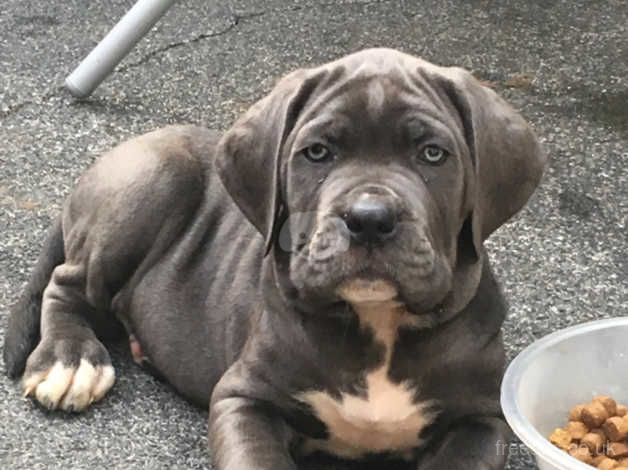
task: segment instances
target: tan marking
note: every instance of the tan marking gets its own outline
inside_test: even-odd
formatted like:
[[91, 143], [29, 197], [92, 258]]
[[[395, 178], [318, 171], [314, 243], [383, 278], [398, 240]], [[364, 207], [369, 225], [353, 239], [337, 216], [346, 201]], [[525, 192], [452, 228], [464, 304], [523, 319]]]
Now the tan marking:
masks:
[[101, 367], [100, 368], [100, 375], [97, 382], [93, 386], [91, 392], [90, 400], [90, 404], [95, 401], [101, 400], [108, 391], [114, 385], [115, 381], [115, 371], [112, 365], [106, 365]]
[[46, 372], [40, 372], [34, 373], [24, 377], [22, 381], [22, 386], [24, 391], [23, 393], [23, 397], [27, 397], [33, 393], [38, 385], [45, 379], [48, 374], [47, 370]]
[[38, 401], [43, 404], [52, 408], [56, 408], [72, 381], [73, 372], [72, 368], [63, 366], [62, 362], [56, 362], [53, 366], [42, 382], [37, 385], [35, 389], [35, 395]]
[[[311, 439], [306, 442], [303, 451], [309, 453], [319, 450], [347, 458], [355, 458], [370, 452], [394, 452], [404, 455], [422, 443], [418, 433], [435, 419], [436, 413], [429, 409], [433, 401], [414, 402], [415, 391], [407, 382], [393, 383], [388, 376], [393, 350], [399, 328], [404, 326], [417, 327], [416, 317], [408, 313], [403, 306], [394, 300], [397, 291], [392, 284], [384, 281], [370, 281], [358, 280], [344, 285], [338, 293], [352, 303], [362, 326], [371, 329], [377, 341], [385, 345], [385, 356], [382, 365], [366, 375], [366, 398], [342, 392], [339, 400], [323, 391], [310, 391], [299, 394], [298, 399], [310, 405], [317, 415], [328, 427], [329, 439]], [[359, 298], [369, 300], [358, 302], [352, 301]]]
[[360, 78], [364, 78], [364, 79], [373, 77], [381, 73], [381, 71], [378, 67], [379, 64], [376, 65], [374, 62], [365, 61], [350, 74], [350, 79]]
[[88, 362], [84, 360], [81, 360], [79, 367], [74, 373], [72, 384], [67, 390], [59, 408], [68, 409], [73, 406], [77, 409], [83, 409], [89, 405], [91, 384], [97, 374], [96, 369]]
[[340, 296], [345, 300], [349, 302], [354, 306], [374, 302], [383, 302], [392, 301], [397, 295], [397, 289], [393, 284], [387, 281], [378, 280], [354, 279], [341, 285], [338, 291]]
[[58, 360], [49, 370], [30, 374], [23, 379], [24, 397], [32, 395], [43, 405], [51, 409], [82, 411], [95, 401], [100, 400], [113, 385], [115, 381], [115, 371], [111, 365], [95, 366], [82, 358], [77, 368], [65, 366]]
[[[351, 304], [360, 317], [361, 324], [370, 326], [376, 333], [380, 327], [379, 322], [383, 321], [390, 316], [384, 313], [380, 315], [377, 312], [395, 307], [399, 307], [402, 305], [394, 300], [398, 293], [397, 288], [390, 281], [361, 279], [358, 278], [344, 283], [338, 289], [338, 294], [345, 300]], [[404, 315], [401, 317], [402, 321], [397, 327], [407, 327], [415, 329], [421, 329], [430, 328], [434, 326], [436, 322], [432, 315], [414, 315], [404, 311]]]
[[375, 118], [379, 117], [381, 113], [385, 101], [386, 93], [382, 85], [379, 81], [375, 80], [370, 85], [368, 89], [368, 94], [367, 109], [370, 115]]

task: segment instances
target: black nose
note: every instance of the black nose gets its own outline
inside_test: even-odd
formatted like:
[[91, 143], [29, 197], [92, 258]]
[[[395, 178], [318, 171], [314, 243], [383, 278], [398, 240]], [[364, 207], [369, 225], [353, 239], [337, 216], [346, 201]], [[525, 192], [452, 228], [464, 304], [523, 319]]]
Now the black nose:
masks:
[[349, 209], [344, 218], [352, 239], [362, 243], [373, 243], [382, 242], [394, 236], [397, 228], [397, 220], [394, 209], [390, 201], [382, 197], [366, 195], [360, 197]]

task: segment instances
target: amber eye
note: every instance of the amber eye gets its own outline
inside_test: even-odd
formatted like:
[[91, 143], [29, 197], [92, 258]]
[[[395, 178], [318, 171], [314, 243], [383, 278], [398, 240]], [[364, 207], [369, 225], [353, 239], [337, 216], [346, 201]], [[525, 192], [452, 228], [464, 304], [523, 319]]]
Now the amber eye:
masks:
[[328, 148], [322, 144], [316, 143], [305, 149], [303, 151], [304, 156], [309, 160], [313, 162], [322, 162], [330, 158], [332, 154]]
[[419, 154], [419, 159], [424, 162], [434, 165], [442, 164], [448, 156], [447, 152], [442, 148], [435, 145], [428, 145], [421, 150]]

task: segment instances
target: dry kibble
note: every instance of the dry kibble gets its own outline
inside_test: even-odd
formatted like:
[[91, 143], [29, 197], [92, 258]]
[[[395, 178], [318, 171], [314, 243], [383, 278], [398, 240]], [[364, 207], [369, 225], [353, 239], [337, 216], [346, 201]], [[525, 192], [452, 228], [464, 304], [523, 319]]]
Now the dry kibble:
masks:
[[571, 408], [569, 412], [569, 416], [568, 416], [570, 421], [581, 421], [581, 412], [585, 405], [581, 404], [575, 406]]
[[590, 403], [573, 406], [569, 411], [569, 420], [563, 429], [555, 429], [550, 438], [551, 442], [571, 456], [586, 464], [594, 466], [599, 470], [628, 470], [628, 406], [617, 404], [613, 398], [606, 396], [596, 396]]
[[602, 427], [605, 433], [611, 441], [619, 441], [627, 437], [628, 437], [628, 419], [622, 417], [614, 416], [606, 420]]
[[556, 446], [564, 450], [568, 449], [571, 443], [571, 435], [563, 429], [555, 429], [553, 433], [549, 437], [550, 442]]
[[581, 412], [581, 417], [584, 424], [591, 428], [596, 428], [601, 426], [609, 417], [608, 411], [604, 405], [599, 401], [593, 401], [584, 407]]
[[585, 435], [581, 440], [580, 443], [585, 446], [590, 450], [593, 455], [598, 455], [603, 454], [604, 450], [604, 445], [606, 441], [605, 437], [599, 433], [591, 432]]
[[619, 465], [618, 462], [610, 458], [606, 457], [603, 460], [596, 465], [598, 469], [599, 470], [612, 470], [616, 468]]
[[573, 457], [586, 464], [592, 465], [593, 459], [589, 451], [586, 447], [580, 446], [573, 446], [569, 448], [568, 453]]
[[609, 417], [617, 415], [617, 405], [616, 401], [612, 398], [608, 396], [601, 395], [596, 397], [592, 400], [598, 402], [602, 404], [606, 409], [608, 413]]
[[619, 458], [628, 456], [628, 445], [624, 442], [610, 442], [607, 446], [607, 455], [612, 458]]
[[571, 421], [563, 428], [570, 434], [571, 438], [575, 440], [579, 440], [583, 438], [589, 431], [585, 424], [579, 421]]
[[600, 455], [593, 457], [593, 465], [597, 467], [605, 460], [608, 458], [607, 456], [603, 455]]
[[608, 439], [603, 429], [601, 428], [595, 428], [588, 431], [591, 433], [597, 434], [605, 441], [609, 440]]

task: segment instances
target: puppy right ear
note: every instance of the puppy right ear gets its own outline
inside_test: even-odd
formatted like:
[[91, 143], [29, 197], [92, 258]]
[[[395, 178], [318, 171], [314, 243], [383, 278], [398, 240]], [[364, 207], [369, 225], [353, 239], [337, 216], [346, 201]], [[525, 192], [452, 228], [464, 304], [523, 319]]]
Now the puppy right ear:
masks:
[[270, 94], [252, 106], [225, 134], [218, 145], [216, 163], [219, 176], [227, 191], [248, 220], [255, 226], [265, 239], [265, 256], [270, 251], [280, 225], [281, 211], [282, 206], [280, 172], [285, 141], [294, 127], [301, 112], [316, 89], [320, 74], [309, 70], [299, 70], [290, 74], [281, 80]]

